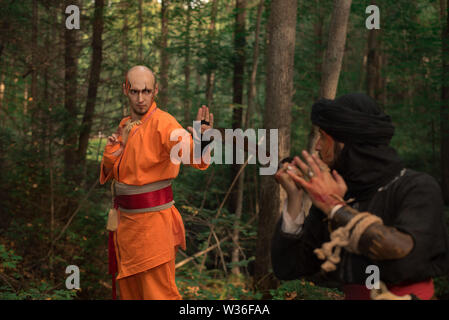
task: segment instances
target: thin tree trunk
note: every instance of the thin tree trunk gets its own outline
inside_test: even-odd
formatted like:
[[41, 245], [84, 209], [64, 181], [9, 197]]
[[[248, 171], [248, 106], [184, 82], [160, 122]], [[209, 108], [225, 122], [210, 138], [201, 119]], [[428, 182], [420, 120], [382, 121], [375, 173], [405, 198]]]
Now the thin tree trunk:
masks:
[[190, 84], [190, 72], [191, 74], [190, 65], [190, 46], [191, 12], [192, 10], [190, 2], [187, 2], [186, 19], [185, 45], [185, 54], [184, 75], [185, 79], [184, 98], [184, 120], [185, 124], [191, 126], [190, 121], [191, 123], [190, 115], [191, 107]]
[[[294, 60], [296, 33], [297, 10], [298, 0], [272, 0], [269, 24], [269, 39], [266, 84], [266, 94], [264, 120], [264, 128], [271, 129], [278, 129], [278, 148], [279, 152], [278, 159], [282, 159], [290, 154], [290, 129], [293, 88]], [[255, 282], [255, 287], [262, 291], [266, 297], [270, 288], [277, 286], [278, 281], [269, 274], [271, 263], [271, 242], [273, 231], [280, 214], [282, 201], [286, 196], [272, 176], [261, 176], [260, 184], [261, 188], [259, 221], [258, 226], [258, 236], [256, 245]], [[275, 143], [269, 139], [267, 139], [267, 143]]]
[[169, 61], [169, 57], [167, 49], [168, 47], [168, 32], [169, 14], [169, 10], [170, 0], [161, 0], [161, 43], [160, 54], [161, 58], [160, 75], [160, 82], [161, 86], [159, 96], [159, 100], [162, 107], [168, 107], [168, 81]]
[[[246, 0], [236, 0], [236, 15], [234, 41], [234, 60], [233, 89], [233, 129], [242, 128], [243, 114], [242, 106], [243, 102], [244, 69], [245, 63], [245, 47], [246, 43], [245, 34], [245, 22]], [[234, 248], [232, 254], [232, 261], [233, 265], [232, 272], [235, 275], [240, 274], [240, 269], [238, 265], [236, 265], [239, 261], [239, 245], [238, 241], [239, 237], [239, 226], [242, 214], [242, 207], [244, 188], [244, 170], [238, 178], [237, 187], [232, 195], [231, 200], [235, 214], [233, 237]], [[234, 179], [242, 166], [234, 163], [232, 166], [233, 175], [232, 176]], [[234, 151], [234, 160], [237, 149], [233, 145]]]
[[[67, 118], [64, 122], [64, 133], [65, 131], [64, 144], [65, 149], [64, 152], [65, 176], [68, 181], [73, 181], [75, 174], [77, 170], [75, 169], [77, 161], [76, 157], [77, 143], [77, 130], [76, 122], [78, 110], [77, 107], [77, 82], [78, 66], [77, 55], [78, 51], [77, 46], [78, 45], [77, 36], [78, 31], [76, 29], [70, 30], [66, 28], [64, 33], [65, 47], [65, 70], [64, 93], [64, 106], [67, 113]], [[77, 1], [70, 0], [66, 0], [66, 6], [74, 4], [77, 5]]]
[[321, 83], [321, 76], [323, 56], [323, 22], [324, 18], [323, 5], [322, 1], [318, 0], [315, 0], [315, 8], [316, 10], [314, 24], [315, 48], [315, 71], [317, 79], [317, 83]]
[[212, 49], [208, 51], [207, 60], [207, 64], [206, 87], [206, 99], [208, 107], [213, 111], [213, 95], [215, 79], [216, 60], [215, 53], [214, 48], [215, 50], [215, 28], [218, 6], [218, 0], [213, 0], [212, 3], [211, 16], [211, 20], [209, 25], [208, 38], [208, 44], [209, 42], [208, 48]]
[[[345, 48], [348, 20], [350, 12], [351, 0], [334, 0], [334, 6], [329, 28], [329, 32], [328, 43], [324, 61], [322, 66], [322, 70], [320, 92], [320, 98], [335, 99]], [[311, 153], [315, 152], [315, 147], [318, 136], [318, 128], [313, 125], [308, 144], [308, 148]]]
[[103, 20], [104, 0], [95, 0], [95, 7], [93, 25], [92, 52], [92, 56], [90, 72], [89, 83], [86, 106], [82, 123], [81, 132], [79, 138], [79, 144], [78, 155], [79, 163], [84, 170], [85, 166], [86, 156], [93, 119], [97, 95], [98, 86], [100, 78], [102, 59], [102, 46]]
[[442, 87], [441, 96], [442, 98], [440, 112], [441, 140], [441, 160], [442, 182], [443, 197], [446, 204], [449, 204], [449, 0], [447, 0], [445, 7], [443, 1], [440, 1], [442, 22], [442, 65]]
[[374, 99], [376, 99], [377, 93], [377, 88], [379, 72], [378, 67], [379, 69], [379, 30], [375, 29], [371, 29], [373, 30], [368, 31], [368, 43], [367, 66], [367, 72], [366, 77], [367, 91], [368, 95]]
[[321, 88], [320, 96], [323, 98], [334, 99], [336, 95], [338, 85], [338, 81], [341, 69], [344, 52], [347, 33], [348, 18], [349, 18], [351, 4], [352, 0], [334, 0], [334, 7], [330, 24], [329, 31], [328, 45], [322, 71]]
[[[38, 50], [37, 46], [38, 30], [38, 0], [33, 0], [32, 5], [32, 22], [31, 45], [32, 67], [31, 94], [31, 127], [33, 144], [38, 138], [39, 134], [37, 131], [37, 122], [40, 117], [40, 115], [37, 109], [37, 103], [38, 99], [37, 92], [38, 70], [37, 72], [38, 65], [37, 58]], [[37, 145], [37, 149], [40, 149], [38, 143]]]
[[254, 109], [255, 98], [257, 93], [256, 82], [257, 73], [259, 58], [259, 47], [260, 27], [262, 14], [264, 7], [264, 0], [260, 0], [257, 10], [256, 26], [255, 33], [254, 37], [255, 37], [253, 53], [253, 57], [252, 66], [249, 85], [248, 94], [248, 106], [247, 111], [245, 117], [245, 128], [248, 128], [250, 124], [252, 114], [255, 108]]
[[[123, 63], [123, 75], [125, 76], [126, 73], [129, 68], [128, 63], [128, 32], [129, 28], [128, 21], [128, 0], [124, 0], [121, 2], [122, 12], [123, 25], [122, 34], [122, 49], [123, 55], [122, 59]], [[126, 96], [122, 94], [122, 115], [125, 116], [127, 115], [127, 106], [128, 100]]]
[[140, 64], [143, 64], [143, 0], [139, 0], [138, 5], [138, 27], [139, 45], [138, 56], [138, 60]]

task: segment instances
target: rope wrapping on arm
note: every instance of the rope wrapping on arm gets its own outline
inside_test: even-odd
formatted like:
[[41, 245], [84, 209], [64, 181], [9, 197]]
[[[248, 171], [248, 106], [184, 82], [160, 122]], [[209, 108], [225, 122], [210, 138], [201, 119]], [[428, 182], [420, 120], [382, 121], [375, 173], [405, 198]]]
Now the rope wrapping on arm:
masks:
[[350, 252], [359, 254], [358, 247], [358, 243], [362, 234], [364, 233], [369, 226], [375, 223], [379, 223], [383, 224], [382, 219], [368, 212], [363, 212], [354, 216], [346, 225], [335, 230], [330, 235], [331, 241], [324, 243], [321, 248], [318, 248], [314, 250], [315, 255], [321, 260], [326, 260], [321, 266], [323, 271], [328, 272], [336, 270], [336, 266], [340, 261], [340, 254], [343, 247]]

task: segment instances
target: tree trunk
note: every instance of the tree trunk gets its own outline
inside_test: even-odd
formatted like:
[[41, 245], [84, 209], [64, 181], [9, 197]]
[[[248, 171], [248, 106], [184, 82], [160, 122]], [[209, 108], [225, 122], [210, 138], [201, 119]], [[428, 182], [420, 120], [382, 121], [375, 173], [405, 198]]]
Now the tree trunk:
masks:
[[[271, 129], [278, 129], [279, 142], [279, 160], [290, 155], [290, 129], [293, 88], [294, 60], [297, 12], [297, 0], [272, 0], [269, 22], [269, 37], [266, 85], [266, 94], [264, 120], [264, 128]], [[271, 262], [271, 242], [273, 231], [280, 214], [282, 200], [285, 199], [285, 195], [272, 176], [261, 176], [260, 184], [261, 188], [259, 221], [258, 226], [258, 235], [256, 247], [255, 280], [255, 287], [262, 291], [266, 297], [269, 289], [275, 287], [278, 283], [269, 273]], [[273, 141], [267, 138], [267, 142], [276, 143]]]
[[245, 129], [250, 126], [251, 118], [252, 114], [254, 110], [254, 102], [257, 92], [256, 85], [256, 81], [257, 71], [259, 59], [259, 41], [261, 20], [262, 14], [264, 7], [264, 0], [260, 0], [257, 10], [256, 26], [255, 33], [254, 37], [255, 37], [253, 53], [253, 57], [252, 66], [249, 84], [248, 91], [248, 106], [247, 111], [245, 117]]
[[[129, 28], [128, 21], [128, 0], [124, 0], [121, 2], [122, 12], [123, 25], [122, 34], [122, 49], [123, 57], [122, 55], [123, 67], [123, 75], [125, 78], [125, 75], [129, 68], [128, 61], [128, 32]], [[128, 112], [127, 108], [128, 98], [124, 95], [122, 95], [122, 114], [124, 118], [126, 116]]]
[[217, 14], [218, 4], [218, 0], [213, 0], [212, 3], [211, 16], [211, 20], [209, 25], [208, 38], [208, 48], [211, 48], [211, 50], [208, 50], [207, 59], [207, 64], [206, 87], [206, 96], [207, 106], [213, 111], [213, 96], [215, 77], [216, 62], [215, 51], [214, 52], [215, 46], [215, 26]]
[[[244, 73], [245, 59], [245, 47], [246, 43], [245, 34], [245, 22], [246, 0], [236, 0], [236, 15], [234, 41], [234, 60], [233, 87], [233, 117], [232, 124], [234, 129], [242, 127], [242, 115]], [[236, 275], [240, 274], [240, 268], [236, 265], [239, 261], [239, 246], [238, 242], [239, 236], [239, 226], [242, 214], [242, 207], [244, 187], [244, 170], [238, 178], [237, 187], [232, 194], [231, 202], [233, 202], [232, 211], [235, 212], [235, 220], [233, 234], [233, 238], [234, 248], [232, 254], [232, 261], [234, 265], [231, 272]], [[235, 178], [241, 167], [241, 165], [233, 163], [232, 168], [233, 173], [231, 177]], [[234, 159], [236, 159], [236, 149], [234, 145]]]
[[84, 170], [85, 165], [86, 156], [93, 119], [97, 95], [97, 91], [100, 78], [102, 59], [102, 46], [103, 20], [104, 0], [95, 0], [95, 7], [93, 24], [92, 55], [87, 99], [79, 140], [79, 144], [78, 155], [79, 163]]
[[[366, 76], [367, 94], [383, 106], [384, 102], [384, 95], [383, 93], [384, 81], [381, 74], [382, 61], [381, 40], [381, 29], [373, 29], [368, 31], [368, 50], [367, 55]], [[372, 1], [372, 4], [376, 5], [376, 1]]]
[[187, 125], [192, 126], [190, 117], [191, 107], [190, 84], [190, 72], [191, 74], [190, 65], [190, 40], [191, 34], [190, 36], [191, 22], [191, 14], [192, 8], [190, 2], [187, 2], [186, 19], [185, 43], [185, 54], [184, 75], [185, 79], [184, 98], [184, 123]]
[[321, 76], [323, 56], [323, 19], [324, 21], [323, 3], [319, 0], [315, 0], [315, 4], [316, 14], [314, 22], [315, 49], [315, 71], [316, 75], [317, 83], [321, 83]]
[[373, 29], [368, 31], [368, 43], [367, 64], [366, 71], [367, 69], [366, 78], [367, 90], [367, 94], [374, 99], [377, 100], [378, 91], [377, 89], [379, 73], [380, 73], [379, 66], [379, 53], [380, 55], [379, 48], [379, 30]]
[[348, 18], [349, 18], [351, 4], [351, 0], [334, 0], [334, 6], [329, 29], [328, 45], [322, 71], [321, 88], [320, 96], [323, 98], [334, 99], [336, 95], [338, 85], [338, 81], [341, 69], [344, 52], [347, 33]]
[[449, 204], [449, 0], [447, 0], [446, 7], [442, 1], [441, 2], [442, 30], [442, 87], [441, 96], [442, 98], [440, 111], [441, 141], [441, 159], [442, 181], [442, 187], [445, 204]]
[[160, 83], [161, 87], [159, 93], [159, 97], [160, 105], [165, 109], [168, 105], [168, 81], [169, 61], [169, 57], [167, 49], [168, 45], [168, 38], [169, 8], [170, 0], [161, 0], [161, 42], [160, 55], [161, 59], [160, 74]]
[[[77, 143], [77, 115], [78, 111], [77, 106], [77, 74], [78, 70], [77, 65], [77, 51], [77, 36], [78, 30], [74, 29], [70, 30], [66, 28], [64, 32], [65, 48], [65, 70], [64, 93], [64, 106], [67, 113], [67, 118], [64, 122], [64, 131], [65, 135], [64, 140], [64, 152], [65, 176], [68, 181], [73, 181], [76, 171], [76, 165], [77, 161], [76, 157]], [[77, 1], [67, 0], [65, 4], [67, 6], [72, 4], [77, 5]]]
[[[37, 105], [38, 98], [37, 94], [38, 78], [38, 70], [37, 72], [38, 65], [37, 58], [38, 50], [37, 46], [38, 34], [37, 36], [38, 28], [38, 0], [33, 0], [32, 5], [32, 22], [31, 45], [32, 67], [31, 94], [31, 126], [33, 146], [37, 140], [39, 136], [38, 127], [37, 123], [40, 115], [37, 109], [38, 103]], [[37, 150], [40, 149], [39, 146], [40, 144], [37, 143]]]
[[143, 0], [139, 0], [138, 5], [138, 29], [139, 35], [138, 33], [139, 39], [139, 45], [138, 56], [138, 60], [140, 64], [143, 64]]
[[[351, 0], [334, 0], [334, 5], [329, 30], [328, 44], [322, 68], [320, 92], [320, 98], [335, 99], [345, 48], [348, 20], [350, 12]], [[318, 136], [318, 128], [313, 126], [309, 137], [308, 148], [311, 153], [315, 152], [315, 147]]]

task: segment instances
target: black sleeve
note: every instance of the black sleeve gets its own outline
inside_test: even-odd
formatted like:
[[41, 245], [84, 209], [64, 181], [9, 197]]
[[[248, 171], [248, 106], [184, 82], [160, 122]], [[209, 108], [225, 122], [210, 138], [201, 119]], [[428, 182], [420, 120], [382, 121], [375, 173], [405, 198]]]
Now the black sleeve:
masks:
[[381, 261], [378, 262], [381, 279], [390, 283], [398, 283], [409, 280], [415, 281], [419, 281], [443, 274], [448, 272], [449, 264], [449, 242], [447, 226], [444, 220], [443, 211], [443, 203], [441, 190], [435, 179], [430, 176], [423, 174], [415, 176], [404, 183], [394, 192], [395, 209], [396, 211], [393, 221], [390, 225], [401, 231], [411, 235], [414, 242], [414, 246], [411, 252], [405, 257], [401, 259]]
[[329, 240], [329, 234], [327, 231], [327, 223], [323, 221], [325, 217], [323, 213], [316, 208], [312, 207], [309, 214], [306, 218], [301, 232], [297, 235], [288, 234], [283, 232], [281, 228], [282, 218], [277, 223], [272, 241], [271, 252], [273, 271], [276, 277], [282, 280], [289, 280], [296, 279], [300, 277], [314, 274], [319, 271], [322, 261], [317, 258], [313, 252], [314, 249], [321, 247], [322, 243]]

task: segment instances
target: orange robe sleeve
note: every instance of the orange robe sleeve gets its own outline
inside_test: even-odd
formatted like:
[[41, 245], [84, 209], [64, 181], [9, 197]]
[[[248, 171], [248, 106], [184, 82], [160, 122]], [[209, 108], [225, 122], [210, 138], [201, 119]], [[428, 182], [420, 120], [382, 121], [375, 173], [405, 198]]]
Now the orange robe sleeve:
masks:
[[[121, 144], [117, 143], [113, 145], [109, 144], [106, 144], [101, 163], [100, 176], [100, 184], [104, 184], [113, 177], [113, 169], [115, 162], [119, 159], [120, 155], [114, 155], [115, 152], [119, 150]], [[121, 129], [125, 124], [128, 121], [129, 117], [125, 117], [120, 123], [117, 133], [119, 133]], [[118, 140], [121, 141], [121, 134]]]

